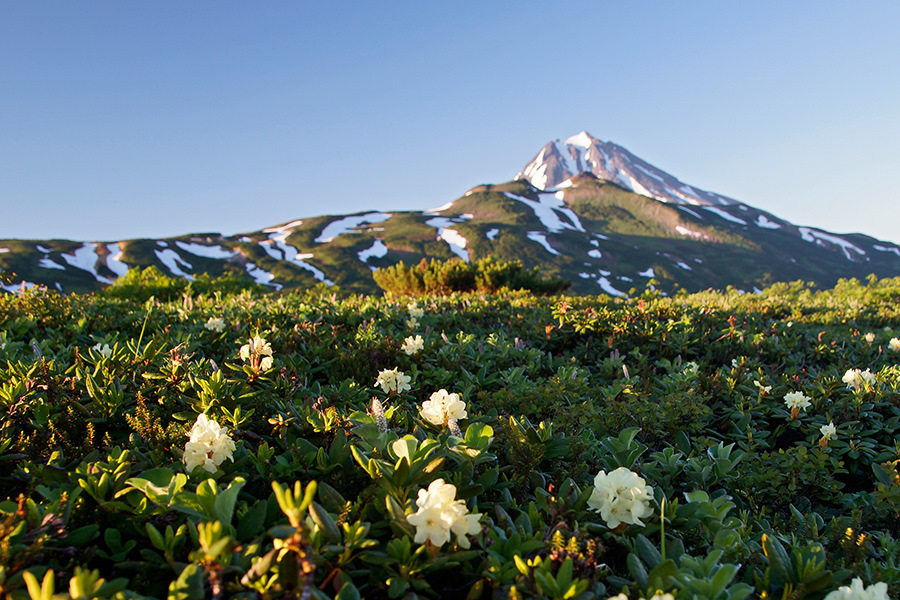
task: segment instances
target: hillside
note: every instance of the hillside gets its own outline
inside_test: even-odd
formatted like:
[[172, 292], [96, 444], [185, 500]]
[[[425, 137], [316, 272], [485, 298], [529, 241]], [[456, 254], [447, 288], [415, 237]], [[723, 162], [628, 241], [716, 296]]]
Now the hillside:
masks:
[[108, 242], [76, 242], [68, 240], [0, 240], [0, 269], [16, 276], [2, 287], [8, 291], [39, 284], [71, 293], [99, 290], [129, 270], [154, 265], [167, 274], [191, 278], [199, 274], [242, 273], [273, 289], [307, 288], [321, 283], [352, 292], [377, 293], [371, 272], [403, 260], [408, 265], [426, 258], [475, 260], [489, 256], [501, 260], [521, 260], [527, 268], [537, 266], [547, 275], [570, 279], [572, 293], [623, 295], [651, 284], [667, 293], [681, 287], [689, 291], [732, 286], [748, 292], [775, 281], [806, 280], [827, 288], [841, 278], [900, 275], [900, 246], [861, 234], [836, 234], [794, 224], [740, 202], [687, 185], [616, 146], [583, 134], [547, 145], [513, 182], [478, 185], [459, 198], [433, 210], [316, 216], [234, 236], [199, 234], [155, 240], [143, 239]]

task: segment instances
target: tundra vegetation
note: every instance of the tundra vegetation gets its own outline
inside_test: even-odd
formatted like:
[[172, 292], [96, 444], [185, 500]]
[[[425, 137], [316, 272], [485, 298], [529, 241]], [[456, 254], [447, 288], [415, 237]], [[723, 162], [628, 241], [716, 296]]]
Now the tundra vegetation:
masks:
[[160, 293], [148, 296], [138, 275], [102, 293], [66, 296], [40, 288], [0, 297], [0, 588], [3, 598], [43, 600], [110, 598], [652, 598], [739, 600], [747, 597], [801, 599], [898, 597], [900, 586], [900, 279], [845, 280], [822, 292], [802, 282], [775, 284], [756, 295], [727, 291], [664, 296], [650, 288], [629, 298], [556, 296], [509, 290], [413, 296], [345, 296], [325, 288], [287, 294], [263, 293], [230, 280], [188, 287], [153, 276], [145, 279]]

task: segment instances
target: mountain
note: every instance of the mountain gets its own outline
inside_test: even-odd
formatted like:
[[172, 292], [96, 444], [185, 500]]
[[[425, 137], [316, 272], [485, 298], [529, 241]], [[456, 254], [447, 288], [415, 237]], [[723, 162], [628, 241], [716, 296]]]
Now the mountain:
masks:
[[433, 210], [314, 216], [235, 236], [206, 233], [171, 238], [88, 242], [64, 240], [0, 240], [0, 269], [16, 276], [2, 287], [10, 292], [36, 283], [75, 293], [100, 289], [133, 268], [154, 265], [170, 275], [191, 278], [198, 274], [243, 273], [274, 290], [330, 284], [352, 292], [377, 292], [371, 272], [401, 261], [411, 265], [425, 258], [474, 260], [489, 256], [502, 260], [521, 260], [526, 267], [539, 266], [545, 274], [570, 279], [573, 293], [623, 295], [651, 284], [664, 291], [735, 287], [749, 292], [776, 281], [804, 280], [831, 287], [839, 278], [900, 276], [900, 246], [861, 234], [837, 234], [793, 224], [770, 213], [684, 183], [612, 143], [600, 141], [584, 132], [567, 139], [548, 143], [511, 182], [475, 186], [459, 198]]
[[697, 205], [727, 206], [737, 204], [736, 200], [700, 189], [683, 183], [671, 175], [638, 158], [626, 149], [611, 142], [603, 142], [583, 131], [563, 141], [557, 140], [545, 145], [536, 156], [515, 178], [527, 180], [538, 189], [544, 190], [565, 188], [572, 177], [584, 172], [590, 173], [598, 178], [615, 183], [633, 192], [667, 203]]

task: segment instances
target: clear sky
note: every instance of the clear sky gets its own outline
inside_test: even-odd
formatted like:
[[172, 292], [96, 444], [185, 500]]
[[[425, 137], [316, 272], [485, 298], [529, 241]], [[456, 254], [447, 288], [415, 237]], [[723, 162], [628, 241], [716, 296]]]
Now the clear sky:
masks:
[[448, 202], [476, 184], [510, 180], [546, 142], [585, 130], [604, 141], [612, 141], [689, 184], [732, 197], [792, 221], [840, 233], [859, 232], [900, 243], [900, 1], [591, 1], [317, 2], [0, 1], [0, 238], [62, 238], [105, 241], [215, 231], [233, 235], [308, 216], [378, 210], [428, 209]]

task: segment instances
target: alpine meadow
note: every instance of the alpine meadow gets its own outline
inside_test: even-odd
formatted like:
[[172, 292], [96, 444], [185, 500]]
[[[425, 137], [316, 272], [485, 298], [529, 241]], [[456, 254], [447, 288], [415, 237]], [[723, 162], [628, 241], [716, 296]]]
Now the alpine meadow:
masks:
[[432, 210], [304, 217], [255, 232], [106, 241], [0, 239], [0, 596], [10, 600], [393, 599], [829, 600], [898, 598], [900, 586], [900, 246], [861, 234], [837, 234], [805, 226], [682, 182], [618, 146], [583, 133], [549, 143], [509, 182], [476, 185], [459, 198]]

